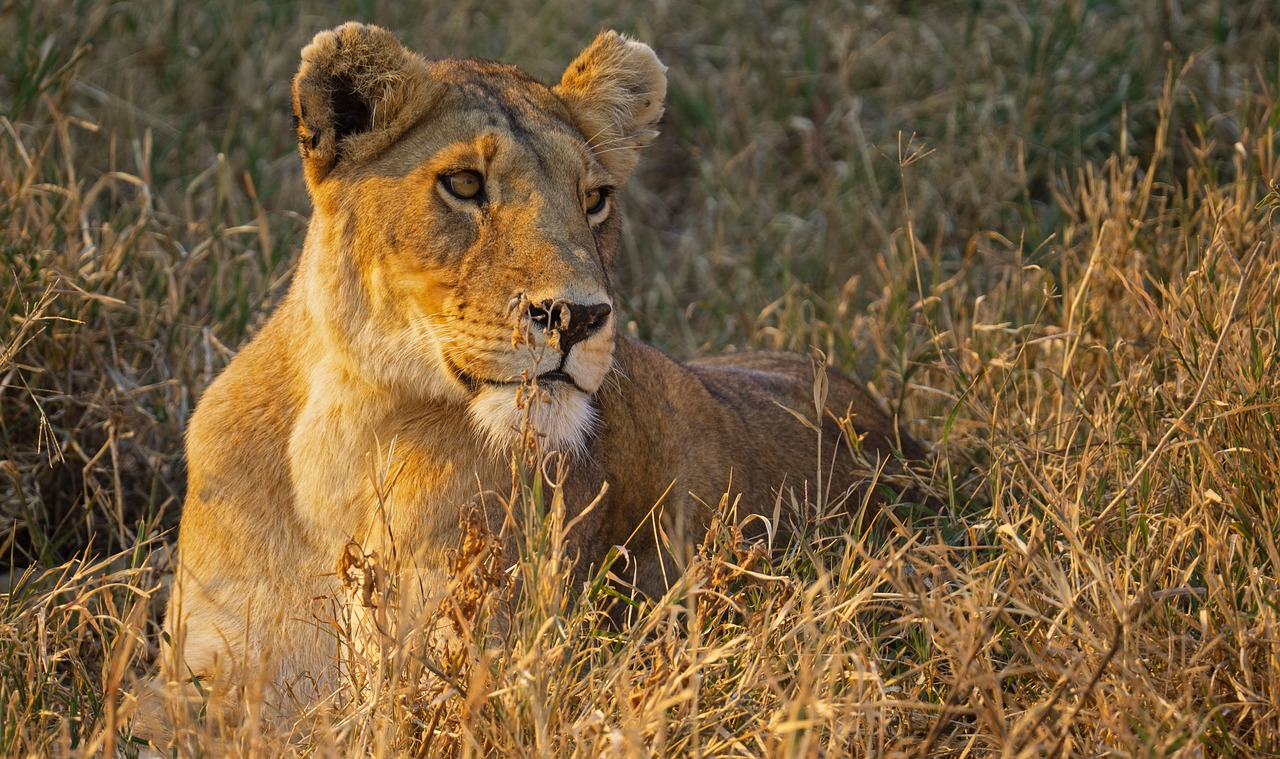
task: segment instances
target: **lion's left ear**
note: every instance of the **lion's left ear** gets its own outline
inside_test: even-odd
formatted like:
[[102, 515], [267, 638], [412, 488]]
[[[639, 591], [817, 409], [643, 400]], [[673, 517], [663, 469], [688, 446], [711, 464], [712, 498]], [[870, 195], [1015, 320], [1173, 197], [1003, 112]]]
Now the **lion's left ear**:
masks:
[[650, 47], [612, 31], [604, 31], [570, 65], [554, 91], [570, 109], [577, 124], [600, 161], [620, 182], [625, 181], [638, 162], [640, 148], [652, 141], [657, 134], [656, 127], [662, 115], [667, 85], [664, 66]]
[[307, 183], [313, 194], [323, 179], [341, 163], [358, 164], [381, 152], [411, 126], [434, 99], [427, 90], [436, 86], [429, 78], [427, 62], [404, 48], [393, 33], [382, 28], [353, 22], [318, 34], [302, 52], [301, 64], [292, 86], [294, 115]]

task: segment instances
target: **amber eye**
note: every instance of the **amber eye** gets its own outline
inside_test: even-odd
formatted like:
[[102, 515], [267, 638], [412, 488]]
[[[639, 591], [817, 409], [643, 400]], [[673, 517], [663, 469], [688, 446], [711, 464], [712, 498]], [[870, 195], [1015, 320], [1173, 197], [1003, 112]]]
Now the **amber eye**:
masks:
[[445, 190], [455, 197], [464, 200], [474, 200], [480, 197], [483, 191], [483, 178], [476, 172], [468, 170], [462, 170], [440, 176], [440, 181]]
[[584, 205], [589, 216], [595, 215], [603, 211], [606, 205], [608, 196], [608, 187], [600, 187], [587, 191], [584, 195]]

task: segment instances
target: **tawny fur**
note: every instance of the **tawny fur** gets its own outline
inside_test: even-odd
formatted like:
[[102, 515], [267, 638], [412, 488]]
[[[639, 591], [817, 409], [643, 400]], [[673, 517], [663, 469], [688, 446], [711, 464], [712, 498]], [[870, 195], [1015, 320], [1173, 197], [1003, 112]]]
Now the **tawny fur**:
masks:
[[[666, 70], [650, 48], [605, 31], [571, 64], [558, 85], [550, 89], [510, 66], [482, 61], [426, 61], [407, 51], [385, 29], [351, 23], [319, 35], [304, 51], [293, 91], [300, 151], [315, 210], [292, 290], [263, 329], [207, 391], [191, 421], [187, 443], [190, 484], [180, 527], [177, 575], [165, 627], [174, 646], [166, 652], [163, 679], [188, 682], [192, 676], [234, 684], [252, 673], [304, 702], [330, 691], [338, 645], [321, 620], [338, 587], [334, 564], [348, 541], [385, 552], [393, 538], [427, 605], [446, 586], [445, 552], [457, 543], [460, 508], [509, 483], [520, 378], [560, 367], [573, 382], [544, 382], [551, 401], [537, 425], [549, 446], [570, 452], [569, 504], [581, 509], [608, 483], [606, 499], [573, 529], [582, 567], [599, 562], [613, 545], [627, 545], [640, 589], [661, 593], [675, 568], [645, 521], [660, 513], [666, 533], [699, 540], [721, 495], [741, 496], [739, 512], [771, 515], [781, 486], [802, 490], [823, 467], [824, 487], [839, 494], [860, 481], [833, 417], [849, 417], [872, 455], [924, 455], [864, 389], [841, 376], [830, 376], [820, 463], [817, 434], [792, 412], [814, 421], [814, 369], [809, 358], [775, 353], [738, 354], [682, 364], [618, 331], [613, 313], [563, 357], [555, 330], [531, 318], [530, 303], [613, 304], [613, 267], [621, 228], [616, 198], [662, 115]], [[454, 198], [442, 178], [465, 169], [483, 178], [483, 199]], [[379, 499], [371, 471], [398, 472], [388, 498]], [[609, 188], [603, 211], [585, 206], [595, 188]]]

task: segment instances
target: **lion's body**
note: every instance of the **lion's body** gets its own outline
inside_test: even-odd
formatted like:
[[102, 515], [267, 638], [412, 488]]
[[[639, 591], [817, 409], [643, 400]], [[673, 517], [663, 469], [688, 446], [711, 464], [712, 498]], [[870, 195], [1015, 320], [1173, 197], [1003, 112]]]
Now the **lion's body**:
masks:
[[[250, 669], [308, 699], [326, 695], [338, 647], [324, 621], [339, 583], [333, 568], [348, 542], [386, 552], [394, 540], [403, 566], [412, 567], [424, 604], [447, 583], [445, 552], [457, 545], [461, 507], [511, 485], [511, 457], [525, 413], [546, 447], [566, 454], [568, 508], [581, 509], [608, 486], [603, 499], [571, 532], [581, 567], [600, 562], [613, 545], [628, 546], [638, 588], [661, 593], [674, 570], [655, 538], [655, 513], [666, 533], [699, 540], [721, 496], [740, 497], [738, 513], [772, 516], [787, 487], [815, 497], [819, 470], [824, 490], [841, 495], [860, 481], [836, 418], [850, 419], [872, 455], [924, 454], [857, 383], [830, 375], [822, 437], [798, 417], [815, 421], [815, 369], [809, 358], [779, 353], [745, 353], [681, 364], [615, 330], [611, 269], [620, 231], [614, 199], [661, 114], [665, 71], [649, 48], [609, 33], [600, 36], [553, 90], [504, 65], [470, 61], [426, 62], [404, 51], [388, 32], [351, 24], [321, 35], [307, 48], [294, 89], [304, 167], [316, 210], [291, 292], [267, 324], [207, 391], [189, 425], [189, 488], [179, 535], [179, 564], [166, 627], [175, 647], [165, 676], [241, 678]], [[540, 401], [528, 407], [529, 377], [538, 377]]]

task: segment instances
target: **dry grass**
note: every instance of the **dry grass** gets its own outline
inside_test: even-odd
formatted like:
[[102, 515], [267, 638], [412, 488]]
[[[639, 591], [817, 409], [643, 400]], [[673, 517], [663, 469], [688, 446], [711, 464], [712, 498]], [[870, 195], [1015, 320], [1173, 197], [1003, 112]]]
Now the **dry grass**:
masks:
[[[746, 544], [729, 521], [717, 528], [685, 584], [616, 631], [599, 621], [607, 584], [571, 590], [557, 552], [556, 493], [529, 477], [510, 495], [513, 511], [551, 515], [521, 538], [520, 592], [461, 588], [469, 610], [458, 649], [390, 648], [343, 708], [290, 727], [250, 725], [230, 737], [237, 751], [262, 755], [795, 755], [972, 754], [1266, 755], [1280, 753], [1280, 365], [1280, 199], [1280, 18], [1271, 2], [904, 2], [627, 5], [548, 3], [352, 4], [341, 17], [294, 3], [0, 3], [0, 554], [11, 574], [0, 603], [0, 755], [68, 757], [129, 750], [129, 689], [153, 667], [159, 606], [151, 596], [165, 570], [183, 489], [181, 434], [195, 399], [282, 292], [308, 209], [288, 124], [287, 91], [299, 47], [316, 31], [351, 16], [384, 23], [426, 54], [472, 54], [513, 60], [547, 80], [602, 26], [617, 26], [653, 43], [672, 72], [666, 131], [628, 193], [630, 232], [622, 257], [621, 298], [634, 330], [680, 356], [735, 346], [817, 347], [873, 383], [939, 452], [932, 488], [950, 507], [938, 516], [902, 504], [768, 552]], [[185, 751], [210, 739], [212, 718], [193, 722]], [[486, 565], [482, 533], [459, 564]]]

